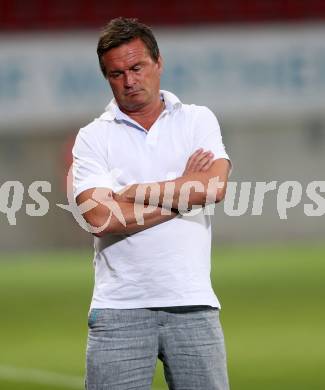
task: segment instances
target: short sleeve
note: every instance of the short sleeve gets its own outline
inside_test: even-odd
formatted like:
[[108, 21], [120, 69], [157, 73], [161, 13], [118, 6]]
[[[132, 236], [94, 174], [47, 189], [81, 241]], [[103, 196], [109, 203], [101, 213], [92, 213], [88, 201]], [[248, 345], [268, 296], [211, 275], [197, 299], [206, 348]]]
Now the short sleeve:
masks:
[[218, 159], [223, 158], [229, 160], [232, 171], [232, 164], [227, 152], [223, 143], [220, 127], [218, 121], [216, 117], [212, 111], [206, 107], [200, 106], [197, 113], [194, 122], [194, 128], [192, 152], [193, 154], [197, 149], [202, 148], [206, 151], [209, 150], [214, 154], [214, 159]]
[[86, 131], [82, 129], [78, 132], [72, 152], [73, 156], [73, 166], [72, 170], [73, 182], [73, 194], [75, 198], [84, 191], [91, 188], [109, 188], [114, 190], [114, 178], [112, 172], [109, 171], [107, 157], [107, 153], [105, 153], [105, 147], [98, 137], [96, 132]]

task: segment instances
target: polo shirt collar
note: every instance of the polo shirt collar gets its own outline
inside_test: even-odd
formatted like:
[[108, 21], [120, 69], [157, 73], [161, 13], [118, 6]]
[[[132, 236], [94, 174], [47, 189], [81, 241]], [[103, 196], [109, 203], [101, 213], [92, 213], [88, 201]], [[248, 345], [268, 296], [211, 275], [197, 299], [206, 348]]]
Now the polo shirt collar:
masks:
[[[105, 111], [100, 117], [100, 119], [105, 120], [111, 121], [115, 120], [125, 120], [128, 116], [122, 112], [119, 108], [117, 104], [115, 99], [113, 98], [107, 106], [106, 105]], [[170, 112], [181, 107], [182, 105], [181, 101], [179, 100], [177, 96], [170, 92], [164, 90], [160, 90], [161, 98], [165, 101], [166, 111]]]

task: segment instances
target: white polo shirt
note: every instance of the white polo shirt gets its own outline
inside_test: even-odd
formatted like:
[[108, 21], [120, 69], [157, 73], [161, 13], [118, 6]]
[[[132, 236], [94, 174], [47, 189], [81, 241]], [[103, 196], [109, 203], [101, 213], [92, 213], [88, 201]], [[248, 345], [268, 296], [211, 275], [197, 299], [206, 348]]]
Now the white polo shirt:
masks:
[[[123, 309], [134, 308], [194, 305], [208, 305], [220, 308], [219, 302], [211, 286], [210, 274], [211, 256], [211, 228], [210, 215], [205, 215], [202, 208], [201, 212], [194, 216], [178, 216], [173, 219], [132, 235], [106, 235], [100, 238], [94, 237], [94, 249], [95, 282], [91, 308], [118, 308]], [[129, 184], [154, 182], [168, 180], [181, 176], [190, 155], [199, 148], [213, 151], [215, 159], [220, 158], [229, 159], [224, 147], [217, 119], [207, 107], [201, 106], [182, 104], [176, 96], [166, 91], [160, 91], [166, 107], [148, 132], [120, 110], [113, 99], [101, 116], [79, 131], [73, 150], [73, 185], [75, 197], [85, 190], [96, 187], [107, 187], [116, 191]]]

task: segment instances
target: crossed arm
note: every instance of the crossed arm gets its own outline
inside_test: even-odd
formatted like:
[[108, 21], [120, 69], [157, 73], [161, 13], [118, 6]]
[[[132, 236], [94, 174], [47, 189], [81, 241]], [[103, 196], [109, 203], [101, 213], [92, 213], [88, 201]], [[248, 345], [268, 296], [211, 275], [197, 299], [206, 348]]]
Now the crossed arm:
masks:
[[[229, 171], [229, 161], [225, 159], [213, 160], [213, 154], [199, 149], [189, 158], [182, 176], [173, 180], [154, 183], [132, 185], [117, 193], [107, 189], [90, 189], [83, 192], [76, 199], [78, 206], [90, 199], [96, 200], [97, 206], [82, 214], [87, 223], [101, 231], [93, 234], [100, 237], [108, 233], [115, 234], [132, 234], [172, 219], [180, 212], [198, 205], [204, 206], [206, 203], [219, 202], [224, 198]], [[213, 180], [217, 180], [218, 186], [210, 185]], [[139, 219], [139, 208], [141, 208], [141, 223]]]

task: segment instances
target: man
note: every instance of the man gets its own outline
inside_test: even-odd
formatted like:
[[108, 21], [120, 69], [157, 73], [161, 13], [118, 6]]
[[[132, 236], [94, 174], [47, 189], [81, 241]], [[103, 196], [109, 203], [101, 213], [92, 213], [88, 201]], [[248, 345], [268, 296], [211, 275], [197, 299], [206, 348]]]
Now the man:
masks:
[[169, 92], [160, 90], [160, 77], [163, 65], [157, 44], [150, 28], [134, 19], [116, 18], [107, 25], [100, 36], [97, 51], [101, 69], [112, 90], [114, 98], [100, 117], [79, 132], [73, 149], [74, 161], [74, 195], [83, 215], [95, 237], [95, 286], [88, 320], [89, 330], [87, 358], [86, 389], [91, 390], [114, 389], [150, 389], [157, 359], [163, 361], [165, 377], [170, 389], [179, 390], [227, 390], [228, 383], [223, 335], [218, 316], [220, 305], [211, 287], [210, 274], [211, 228], [207, 204], [213, 205], [223, 199], [230, 166], [229, 159], [224, 149], [218, 123], [212, 112], [207, 107], [182, 104], [176, 96]]

